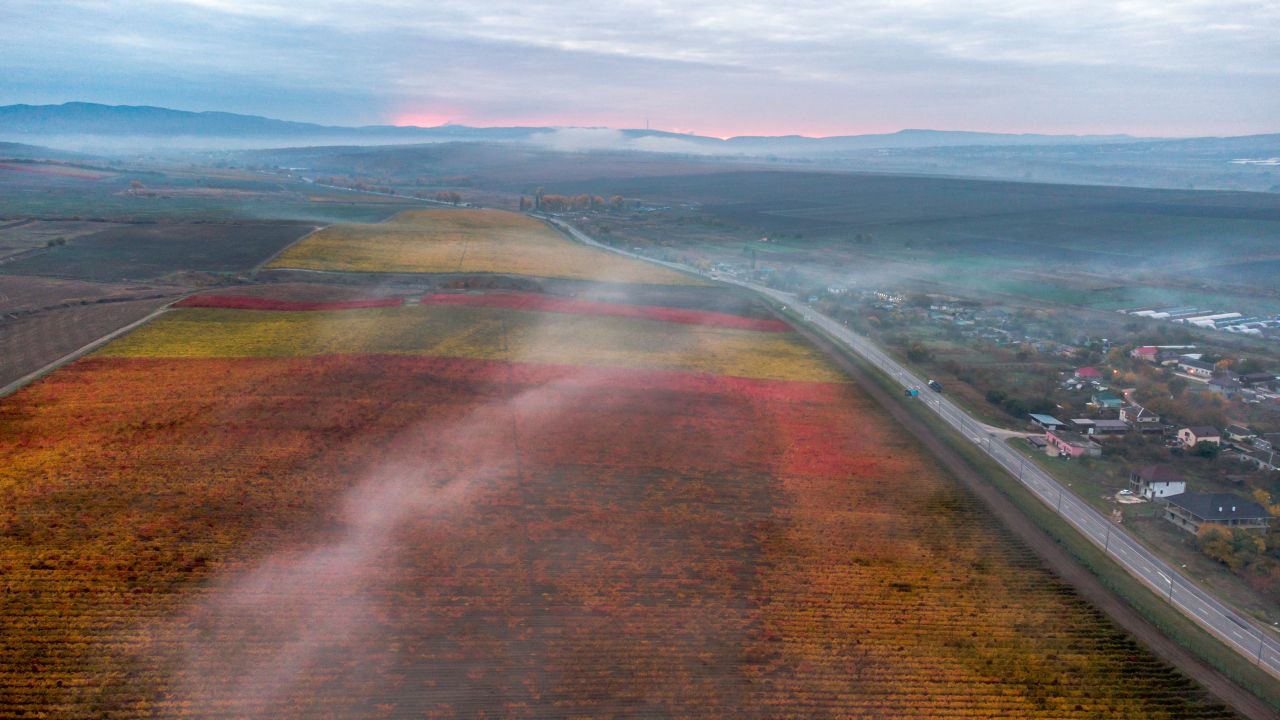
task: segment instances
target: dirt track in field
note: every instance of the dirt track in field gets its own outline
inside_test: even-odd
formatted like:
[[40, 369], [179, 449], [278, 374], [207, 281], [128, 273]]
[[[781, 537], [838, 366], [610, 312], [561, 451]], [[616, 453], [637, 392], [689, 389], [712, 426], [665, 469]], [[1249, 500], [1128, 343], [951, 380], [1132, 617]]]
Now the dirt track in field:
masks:
[[0, 323], [0, 387], [41, 368], [147, 315], [169, 301], [163, 298], [72, 306], [48, 311]]
[[986, 504], [1016, 536], [1041, 558], [1053, 572], [1071, 584], [1078, 592], [1155, 654], [1200, 684], [1237, 712], [1252, 720], [1274, 720], [1278, 715], [1268, 704], [1246, 690], [1168, 637], [1124, 600], [1102, 584], [1094, 574], [1082, 565], [971, 466], [968, 462], [936, 435], [928, 425], [908, 411], [857, 364], [825, 338], [805, 327], [793, 324], [798, 332], [829, 354], [835, 363], [857, 381], [861, 387], [910, 433], [971, 492]]

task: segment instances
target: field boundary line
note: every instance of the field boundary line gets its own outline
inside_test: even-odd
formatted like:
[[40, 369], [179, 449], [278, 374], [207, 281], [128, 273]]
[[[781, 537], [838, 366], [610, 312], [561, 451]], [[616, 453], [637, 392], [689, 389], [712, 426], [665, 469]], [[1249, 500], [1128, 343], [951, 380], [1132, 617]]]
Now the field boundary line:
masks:
[[194, 291], [185, 293], [172, 299], [143, 317], [102, 336], [79, 348], [15, 380], [0, 388], [0, 398], [6, 397], [59, 368], [80, 358], [121, 336], [143, 325], [171, 309], [172, 305], [194, 293]]
[[251, 270], [251, 274], [255, 275], [263, 269], [268, 264], [273, 261], [287, 250], [319, 232], [333, 226], [332, 222], [331, 224], [320, 226], [313, 226], [311, 230], [280, 248], [265, 259], [255, 265]]

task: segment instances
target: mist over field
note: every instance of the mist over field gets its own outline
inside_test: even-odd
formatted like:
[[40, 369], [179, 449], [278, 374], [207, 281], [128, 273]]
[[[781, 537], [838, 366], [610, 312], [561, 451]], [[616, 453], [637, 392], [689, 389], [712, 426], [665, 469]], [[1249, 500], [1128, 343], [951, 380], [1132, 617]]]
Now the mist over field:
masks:
[[9, 0], [0, 5], [0, 632], [0, 718], [324, 720], [689, 717], [741, 720], [1036, 718], [1274, 720], [1280, 710], [1280, 6], [1247, 0], [793, 1], [658, 0], [644, 3], [276, 0]]
[[[394, 641], [394, 626], [411, 618], [396, 618], [399, 608], [385, 598], [383, 567], [394, 566], [404, 554], [413, 552], [405, 526], [428, 527], [445, 519], [465, 524], [477, 490], [520, 482], [518, 419], [527, 416], [554, 425], [563, 388], [550, 385], [527, 390], [454, 419], [441, 418], [408, 428], [379, 452], [380, 458], [346, 494], [335, 517], [331, 539], [264, 558], [242, 573], [214, 580], [214, 587], [190, 613], [189, 628], [177, 674], [185, 679], [178, 696], [197, 709], [197, 715], [271, 718], [286, 710], [324, 712], [324, 704], [307, 702], [315, 675], [330, 676], [333, 682], [363, 693], [380, 686], [388, 702], [399, 694], [374, 657], [362, 657], [359, 648]], [[417, 606], [418, 611], [442, 612], [446, 610]], [[514, 453], [494, 452], [501, 447], [513, 447]], [[399, 700], [412, 707], [413, 695]], [[575, 380], [576, 392], [590, 392], [582, 387]]]

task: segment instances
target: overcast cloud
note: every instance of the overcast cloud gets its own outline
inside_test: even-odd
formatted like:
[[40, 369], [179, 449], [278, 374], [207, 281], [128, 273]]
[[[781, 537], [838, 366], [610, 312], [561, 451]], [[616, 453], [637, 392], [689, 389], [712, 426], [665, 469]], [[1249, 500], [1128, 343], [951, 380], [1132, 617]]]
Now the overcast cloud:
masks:
[[1057, 0], [907, 0], [903, 2], [613, 2], [570, 0], [555, 3], [380, 0], [362, 2], [259, 0], [6, 0], [0, 7], [6, 38], [0, 46], [0, 103], [79, 100], [231, 111], [337, 124], [399, 123], [532, 124], [638, 127], [649, 117], [655, 128], [714, 134], [841, 134], [917, 127], [1032, 132], [1127, 132], [1146, 135], [1237, 134], [1280, 131], [1280, 3]]

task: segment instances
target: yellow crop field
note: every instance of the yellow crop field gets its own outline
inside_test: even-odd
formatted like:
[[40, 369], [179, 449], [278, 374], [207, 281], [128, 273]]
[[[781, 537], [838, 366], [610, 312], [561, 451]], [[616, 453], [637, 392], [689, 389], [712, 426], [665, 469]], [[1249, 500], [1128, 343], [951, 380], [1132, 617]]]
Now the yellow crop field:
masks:
[[273, 267], [335, 271], [440, 273], [469, 272], [502, 273], [626, 283], [673, 285], [701, 284], [696, 278], [573, 243], [540, 221], [519, 214], [495, 210], [424, 210], [403, 212], [383, 223], [337, 225], [318, 232], [286, 250], [269, 265]]
[[99, 354], [108, 357], [201, 358], [276, 357], [357, 354], [413, 354], [551, 364], [565, 364], [695, 371], [750, 378], [845, 383], [845, 379], [817, 350], [786, 333], [672, 324], [654, 320], [551, 313], [483, 307], [418, 305], [319, 312], [252, 311], [196, 308], [176, 310], [104, 348]]

